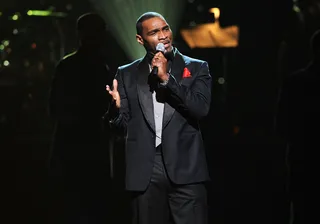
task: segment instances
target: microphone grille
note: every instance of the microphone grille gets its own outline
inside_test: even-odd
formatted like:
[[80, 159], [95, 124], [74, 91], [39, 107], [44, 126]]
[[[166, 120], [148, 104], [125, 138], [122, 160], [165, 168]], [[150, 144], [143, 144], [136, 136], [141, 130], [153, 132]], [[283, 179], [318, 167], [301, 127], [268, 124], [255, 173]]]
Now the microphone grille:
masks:
[[156, 47], [156, 51], [160, 51], [164, 53], [165, 51], [165, 47], [163, 43], [158, 43]]

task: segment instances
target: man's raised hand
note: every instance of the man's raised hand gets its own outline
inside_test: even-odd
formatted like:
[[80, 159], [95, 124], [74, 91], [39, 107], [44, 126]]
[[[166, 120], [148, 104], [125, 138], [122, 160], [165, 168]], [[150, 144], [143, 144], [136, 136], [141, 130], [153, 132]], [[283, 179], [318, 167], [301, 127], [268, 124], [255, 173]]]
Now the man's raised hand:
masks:
[[106, 86], [106, 89], [112, 97], [114, 101], [115, 100], [116, 102], [116, 107], [119, 108], [120, 108], [120, 97], [117, 87], [118, 89], [118, 83], [116, 79], [114, 79], [113, 82], [113, 87], [112, 91], [109, 85]]

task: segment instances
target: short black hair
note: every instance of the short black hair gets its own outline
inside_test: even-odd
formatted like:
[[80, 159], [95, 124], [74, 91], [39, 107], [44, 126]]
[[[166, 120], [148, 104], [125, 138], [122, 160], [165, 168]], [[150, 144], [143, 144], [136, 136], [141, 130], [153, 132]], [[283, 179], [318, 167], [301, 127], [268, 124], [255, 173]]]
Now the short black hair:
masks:
[[138, 35], [141, 35], [142, 33], [142, 23], [147, 20], [151, 18], [159, 17], [165, 20], [163, 16], [159, 13], [155, 12], [147, 12], [143, 14], [137, 19], [136, 26], [136, 31]]

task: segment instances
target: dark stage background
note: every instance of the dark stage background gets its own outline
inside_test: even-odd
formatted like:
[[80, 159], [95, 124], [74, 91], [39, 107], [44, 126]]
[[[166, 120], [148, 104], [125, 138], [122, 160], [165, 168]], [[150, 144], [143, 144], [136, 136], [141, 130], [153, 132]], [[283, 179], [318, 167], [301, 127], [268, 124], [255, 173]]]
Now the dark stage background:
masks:
[[[206, 145], [212, 181], [209, 187], [210, 223], [222, 224], [241, 223], [289, 223], [289, 208], [285, 192], [286, 173], [284, 160], [285, 152], [274, 132], [274, 118], [279, 86], [283, 78], [293, 71], [304, 66], [309, 59], [307, 50], [308, 38], [319, 26], [316, 19], [319, 14], [306, 16], [304, 23], [299, 22], [297, 14], [293, 9], [293, 1], [286, 0], [278, 1], [195, 0], [187, 1], [179, 27], [186, 27], [190, 22], [205, 23], [210, 18], [207, 9], [218, 6], [221, 10], [220, 26], [238, 25], [240, 29], [239, 46], [235, 48], [205, 49], [190, 49], [179, 34], [175, 33], [175, 42], [181, 52], [187, 55], [208, 61], [213, 78], [213, 100], [210, 114], [203, 122], [203, 134]], [[47, 114], [47, 103], [50, 84], [55, 65], [64, 55], [73, 51], [77, 46], [75, 30], [76, 19], [83, 13], [94, 10], [88, 1], [13, 0], [0, 2], [0, 41], [10, 39], [10, 54], [1, 49], [0, 86], [0, 118], [1, 188], [1, 202], [5, 219], [2, 223], [46, 223], [47, 206], [45, 192], [47, 168], [52, 132], [52, 123]], [[41, 17], [23, 17], [15, 22], [11, 17], [16, 12], [25, 12], [29, 9], [47, 9], [52, 5], [55, 11], [66, 12], [67, 16], [63, 18]], [[121, 195], [122, 189], [122, 168], [121, 159], [123, 154], [120, 142], [116, 154], [116, 181], [113, 183], [118, 192], [118, 204], [125, 200]], [[110, 53], [114, 54], [114, 61], [109, 62], [112, 69], [130, 61], [114, 38], [109, 38], [116, 43], [111, 46]], [[125, 216], [126, 210], [118, 210], [119, 220]], [[225, 77], [225, 84], [218, 84], [219, 77]], [[205, 11], [201, 12], [197, 9], [200, 4]], [[3, 65], [7, 59], [10, 66]], [[13, 34], [15, 28], [19, 34]], [[284, 52], [282, 46], [288, 46]], [[61, 45], [61, 38], [65, 43]]]

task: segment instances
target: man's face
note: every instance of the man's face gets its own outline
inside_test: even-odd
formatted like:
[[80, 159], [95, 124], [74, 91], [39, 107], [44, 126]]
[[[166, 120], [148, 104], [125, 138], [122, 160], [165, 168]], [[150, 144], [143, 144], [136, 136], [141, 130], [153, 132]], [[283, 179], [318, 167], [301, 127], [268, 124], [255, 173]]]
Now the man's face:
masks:
[[166, 51], [168, 52], [172, 51], [172, 32], [169, 26], [165, 20], [163, 18], [159, 17], [154, 17], [144, 21], [142, 24], [142, 34], [140, 35], [136, 34], [136, 38], [139, 43], [144, 46], [147, 51], [155, 52], [157, 44], [162, 42], [165, 46]]

